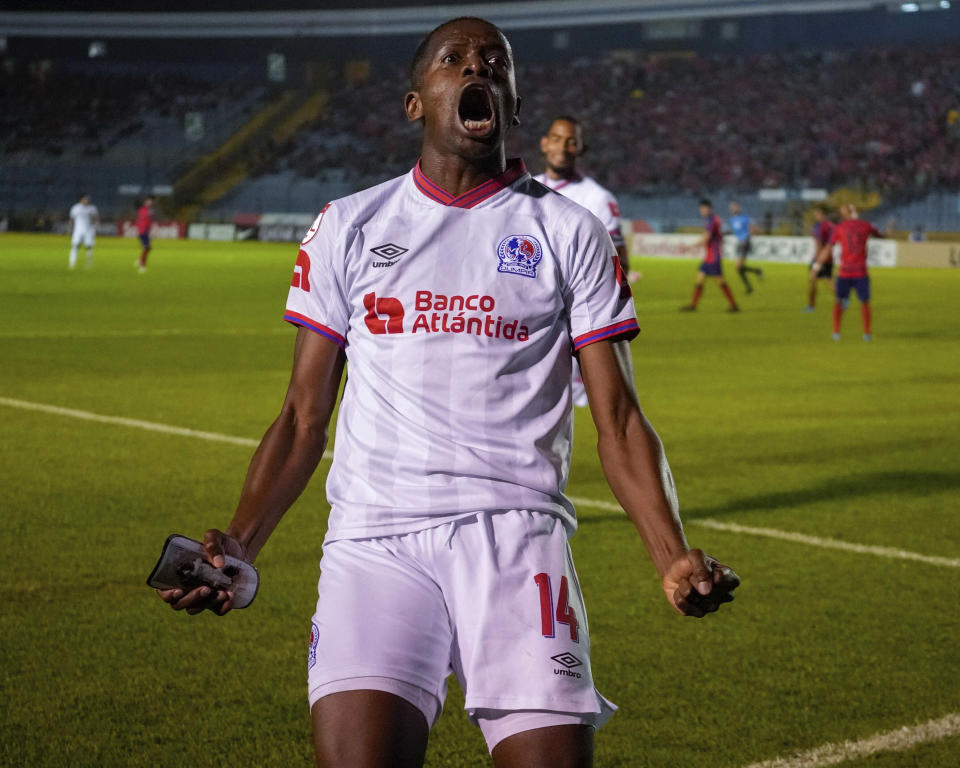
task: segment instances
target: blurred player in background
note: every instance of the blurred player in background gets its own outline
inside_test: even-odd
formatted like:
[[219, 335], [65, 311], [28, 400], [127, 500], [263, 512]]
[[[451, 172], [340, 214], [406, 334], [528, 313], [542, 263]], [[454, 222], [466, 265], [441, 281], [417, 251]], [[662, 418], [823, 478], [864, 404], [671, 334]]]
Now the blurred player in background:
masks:
[[[824, 205], [819, 205], [814, 208], [813, 240], [815, 244], [814, 257], [810, 264], [808, 302], [805, 312], [814, 312], [818, 280], [828, 280], [833, 281], [833, 260], [831, 240], [835, 225], [830, 221], [828, 207]], [[821, 265], [819, 270], [813, 270], [819, 261]]]
[[141, 253], [138, 260], [135, 264], [138, 268], [139, 272], [142, 273], [146, 271], [147, 258], [151, 248], [151, 244], [150, 233], [153, 222], [154, 198], [148, 195], [138, 209], [135, 222], [142, 247]]
[[763, 269], [752, 267], [746, 265], [746, 260], [752, 252], [752, 235], [756, 234], [757, 230], [749, 216], [742, 212], [742, 208], [738, 201], [732, 201], [729, 206], [730, 214], [729, 224], [732, 232], [736, 239], [736, 268], [748, 294], [753, 293], [753, 288], [748, 278], [748, 273], [752, 273], [762, 280], [763, 276]]
[[[544, 173], [534, 176], [535, 180], [579, 204], [598, 217], [607, 229], [615, 246], [622, 271], [631, 283], [640, 278], [639, 273], [630, 270], [627, 248], [621, 231], [619, 206], [615, 196], [592, 178], [581, 175], [576, 169], [576, 160], [586, 152], [580, 121], [570, 116], [557, 116], [540, 142], [546, 169]], [[571, 382], [574, 404], [582, 407], [588, 404], [579, 366], [575, 358]], [[630, 363], [632, 379], [632, 359]]]
[[[253, 561], [284, 514], [305, 487], [324, 452], [345, 365], [350, 364], [337, 420], [336, 449], [327, 482], [329, 517], [307, 664], [317, 765], [341, 768], [419, 768], [423, 763], [430, 728], [441, 710], [451, 669], [461, 681], [470, 718], [480, 726], [497, 768], [587, 768], [592, 764], [593, 732], [612, 712], [593, 685], [588, 627], [567, 538], [577, 526], [572, 505], [562, 492], [569, 470], [573, 412], [569, 396], [571, 349], [579, 349], [603, 469], [617, 497], [643, 537], [670, 605], [679, 613], [700, 618], [731, 599], [737, 576], [699, 550], [688, 549], [679, 518], [675, 490], [660, 440], [643, 414], [622, 362], [638, 329], [633, 302], [605, 227], [584, 209], [532, 180], [520, 159], [506, 160], [504, 141], [519, 112], [511, 46], [498, 28], [480, 19], [460, 18], [437, 27], [418, 47], [404, 104], [407, 119], [423, 124], [421, 159], [410, 173], [327, 205], [302, 242], [284, 316], [298, 327], [292, 375], [284, 405], [254, 455], [236, 511], [226, 532], [207, 530], [203, 544], [213, 566], [222, 567], [224, 553]], [[175, 610], [229, 612], [231, 592], [202, 587], [159, 593]], [[399, 269], [369, 269], [383, 253], [399, 261]]]
[[705, 257], [699, 266], [693, 294], [690, 304], [682, 306], [680, 311], [695, 311], [702, 295], [704, 282], [708, 276], [714, 280], [723, 292], [729, 303], [728, 312], [738, 312], [739, 308], [729, 287], [724, 278], [722, 270], [722, 247], [723, 243], [722, 224], [720, 218], [713, 212], [712, 203], [708, 198], [700, 199], [699, 208], [700, 214], [703, 219], [704, 232], [701, 238], [701, 243], [705, 249]]
[[91, 204], [88, 196], [84, 193], [78, 202], [72, 206], [69, 213], [71, 232], [71, 249], [69, 255], [69, 268], [74, 269], [76, 265], [78, 246], [83, 243], [86, 250], [86, 265], [88, 269], [92, 266], [96, 229], [99, 224], [99, 214], [97, 208]]
[[871, 340], [870, 282], [867, 265], [867, 245], [870, 237], [886, 237], [888, 233], [881, 233], [871, 223], [861, 220], [855, 206], [851, 204], [840, 208], [842, 219], [835, 227], [828, 244], [823, 250], [811, 270], [812, 277], [816, 278], [829, 255], [829, 249], [838, 242], [841, 246], [840, 263], [836, 281], [835, 300], [833, 311], [833, 339], [839, 341], [842, 317], [849, 300], [850, 290], [855, 290], [860, 303], [864, 342]]

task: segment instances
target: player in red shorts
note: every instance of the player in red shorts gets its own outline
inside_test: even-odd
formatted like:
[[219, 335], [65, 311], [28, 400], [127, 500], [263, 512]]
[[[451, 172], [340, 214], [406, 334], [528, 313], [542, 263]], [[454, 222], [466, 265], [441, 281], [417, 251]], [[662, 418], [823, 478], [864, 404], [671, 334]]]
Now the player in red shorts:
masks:
[[[811, 270], [809, 280], [808, 304], [804, 311], [814, 312], [817, 289], [817, 279], [824, 279], [833, 280], [833, 263], [831, 239], [835, 226], [833, 222], [828, 218], [828, 208], [824, 205], [818, 205], [814, 210], [814, 217], [813, 236], [815, 243], [815, 253], [810, 265]], [[824, 255], [824, 261], [818, 272], [814, 273], [813, 269], [821, 255]]]
[[704, 231], [701, 241], [705, 248], [705, 257], [699, 266], [693, 294], [690, 304], [682, 306], [680, 311], [695, 311], [703, 291], [703, 284], [708, 276], [713, 278], [725, 295], [730, 305], [728, 312], [738, 312], [739, 308], [730, 289], [723, 276], [722, 269], [722, 243], [723, 239], [721, 219], [713, 212], [711, 200], [705, 198], [700, 200], [700, 214], [704, 220]]
[[870, 283], [867, 266], [867, 244], [870, 237], [886, 237], [886, 233], [881, 233], [871, 223], [861, 220], [855, 206], [851, 204], [841, 208], [842, 221], [836, 225], [827, 247], [824, 248], [811, 270], [811, 279], [816, 279], [830, 255], [830, 248], [837, 243], [841, 244], [840, 264], [836, 282], [836, 299], [833, 309], [833, 340], [839, 340], [842, 317], [851, 289], [855, 290], [860, 302], [864, 341], [870, 341], [871, 334]]

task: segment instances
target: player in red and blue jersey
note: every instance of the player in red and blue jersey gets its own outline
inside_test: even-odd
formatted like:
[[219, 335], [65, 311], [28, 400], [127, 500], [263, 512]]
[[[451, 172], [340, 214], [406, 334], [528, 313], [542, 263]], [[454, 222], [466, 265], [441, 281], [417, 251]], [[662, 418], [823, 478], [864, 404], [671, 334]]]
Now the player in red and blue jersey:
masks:
[[[820, 204], [814, 210], [814, 217], [813, 236], [815, 243], [814, 257], [810, 265], [811, 272], [809, 280], [808, 303], [804, 311], [809, 312], [814, 312], [818, 279], [825, 279], [833, 281], [833, 261], [831, 239], [835, 226], [828, 216], [829, 212], [827, 206]], [[822, 255], [823, 257], [821, 268], [816, 272], [812, 271]]]
[[730, 305], [728, 312], [738, 312], [739, 308], [730, 289], [723, 276], [722, 269], [722, 252], [723, 236], [721, 219], [713, 212], [711, 200], [704, 198], [699, 202], [700, 214], [703, 218], [704, 233], [700, 239], [705, 248], [705, 256], [699, 266], [693, 294], [690, 304], [682, 306], [680, 311], [695, 311], [702, 294], [704, 282], [708, 276], [713, 278], [725, 295]]
[[140, 273], [145, 272], [147, 257], [151, 249], [150, 232], [153, 222], [153, 214], [154, 198], [151, 196], [147, 196], [138, 210], [135, 222], [142, 247], [142, 251], [136, 265]]
[[886, 233], [881, 233], [869, 222], [861, 220], [854, 205], [847, 205], [840, 209], [844, 219], [835, 226], [827, 247], [821, 253], [811, 271], [812, 277], [816, 278], [829, 254], [829, 248], [840, 242], [841, 248], [840, 262], [835, 289], [836, 299], [833, 310], [833, 339], [839, 341], [842, 316], [847, 304], [851, 290], [855, 290], [860, 303], [863, 328], [863, 341], [869, 341], [871, 337], [870, 283], [867, 266], [867, 244], [870, 237], [886, 237]]

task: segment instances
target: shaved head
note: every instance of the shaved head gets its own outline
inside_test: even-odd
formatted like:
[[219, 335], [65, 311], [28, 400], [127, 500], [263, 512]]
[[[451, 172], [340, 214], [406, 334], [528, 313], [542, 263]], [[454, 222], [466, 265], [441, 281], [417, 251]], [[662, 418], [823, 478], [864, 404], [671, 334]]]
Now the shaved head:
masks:
[[416, 49], [410, 67], [410, 86], [413, 91], [419, 90], [422, 83], [423, 70], [426, 63], [431, 46], [436, 35], [452, 25], [465, 21], [478, 22], [488, 25], [497, 32], [508, 52], [512, 55], [512, 50], [504, 32], [488, 21], [477, 17], [464, 16], [451, 19], [437, 26], [426, 35]]

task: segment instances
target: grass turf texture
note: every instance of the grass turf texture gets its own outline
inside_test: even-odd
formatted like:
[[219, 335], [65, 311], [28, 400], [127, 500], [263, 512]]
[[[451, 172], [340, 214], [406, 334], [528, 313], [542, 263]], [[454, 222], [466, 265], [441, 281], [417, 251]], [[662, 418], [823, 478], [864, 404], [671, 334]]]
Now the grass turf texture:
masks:
[[[643, 334], [632, 344], [640, 399], [668, 448], [691, 541], [733, 564], [744, 580], [736, 602], [704, 621], [682, 619], [669, 611], [639, 538], [621, 514], [584, 506], [573, 546], [589, 611], [596, 682], [622, 709], [596, 737], [597, 766], [732, 768], [832, 742], [853, 740], [960, 711], [956, 570], [699, 528], [696, 519], [705, 517], [950, 557], [960, 554], [957, 518], [960, 356], [956, 310], [960, 273], [934, 270], [874, 270], [875, 341], [862, 343], [856, 301], [845, 319], [843, 340], [832, 342], [826, 291], [815, 314], [804, 314], [804, 268], [765, 264], [766, 279], [750, 297], [729, 277], [745, 311], [729, 316], [717, 288], [709, 283], [697, 314], [679, 314], [695, 276], [692, 262], [636, 260], [645, 275], [635, 291]], [[252, 452], [247, 448], [0, 406], [0, 533], [6, 549], [0, 568], [5, 597], [0, 619], [0, 766], [309, 765], [311, 754], [305, 684], [306, 646], [326, 510], [322, 467], [257, 561], [264, 581], [255, 606], [221, 620], [211, 615], [190, 618], [166, 609], [143, 583], [167, 533], [194, 535], [228, 521]], [[296, 250], [288, 245], [157, 242], [146, 275], [135, 271], [136, 240], [99, 239], [92, 270], [67, 271], [67, 238], [0, 234], [0, 396], [246, 437], [259, 437], [278, 410], [289, 373], [294, 332], [279, 321]], [[429, 767], [489, 765], [481, 735], [467, 722], [455, 683], [428, 749]], [[579, 410], [570, 495], [611, 501], [597, 463], [589, 413]], [[905, 753], [860, 760], [855, 766], [948, 765], [959, 743], [955, 737]]]

